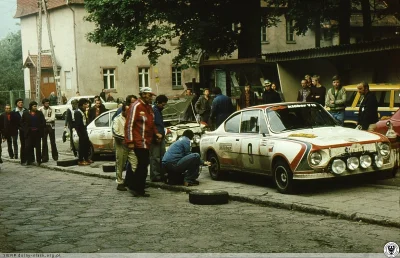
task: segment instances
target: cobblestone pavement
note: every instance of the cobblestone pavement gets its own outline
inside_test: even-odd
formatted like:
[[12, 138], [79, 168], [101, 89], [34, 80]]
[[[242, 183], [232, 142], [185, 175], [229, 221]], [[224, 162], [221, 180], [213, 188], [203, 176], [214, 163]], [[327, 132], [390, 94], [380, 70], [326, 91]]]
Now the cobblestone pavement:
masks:
[[323, 253], [341, 252], [364, 253], [369, 252], [382, 253], [384, 245], [390, 241], [400, 242], [400, 229], [337, 219], [293, 211], [264, 207], [252, 204], [232, 201], [228, 204], [216, 206], [201, 206], [189, 204], [187, 193], [169, 191], [149, 187], [150, 198], [133, 198], [129, 192], [118, 192], [114, 181], [95, 177], [90, 177], [66, 173], [33, 166], [26, 168], [14, 163], [3, 163], [0, 175], [2, 185], [0, 199], [0, 252], [16, 252], [27, 253], [72, 252], [76, 253], [97, 252], [103, 253], [160, 252], [234, 252], [260, 252], [264, 253], [277, 252], [300, 252]]

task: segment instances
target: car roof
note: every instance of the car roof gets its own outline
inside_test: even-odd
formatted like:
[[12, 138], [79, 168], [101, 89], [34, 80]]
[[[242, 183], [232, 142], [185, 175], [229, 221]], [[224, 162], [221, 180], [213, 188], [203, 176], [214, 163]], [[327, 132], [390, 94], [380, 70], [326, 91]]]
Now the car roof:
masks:
[[279, 103], [263, 104], [242, 109], [239, 111], [246, 110], [262, 109], [266, 109], [266, 108], [280, 105], [284, 105], [297, 104], [312, 103], [310, 102], [281, 102]]
[[[369, 87], [371, 91], [389, 90], [400, 90], [400, 84], [385, 83], [382, 83], [378, 84], [369, 84]], [[357, 85], [359, 85], [360, 84], [355, 84], [353, 85], [349, 85], [343, 86], [346, 90], [351, 91], [357, 91]]]

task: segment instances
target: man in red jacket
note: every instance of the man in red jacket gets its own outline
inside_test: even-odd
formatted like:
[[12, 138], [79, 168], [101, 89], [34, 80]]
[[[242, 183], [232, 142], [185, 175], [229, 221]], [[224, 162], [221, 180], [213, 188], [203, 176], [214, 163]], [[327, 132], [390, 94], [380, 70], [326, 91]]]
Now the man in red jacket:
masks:
[[145, 193], [145, 186], [146, 178], [148, 173], [147, 168], [150, 162], [149, 153], [150, 146], [154, 135], [157, 137], [157, 141], [161, 141], [162, 135], [157, 130], [154, 123], [154, 113], [151, 105], [153, 96], [155, 96], [150, 87], [142, 87], [139, 94], [140, 98], [135, 102], [131, 104], [126, 114], [125, 133], [125, 143], [129, 149], [133, 149], [138, 161], [134, 175], [129, 174], [132, 172], [127, 170], [127, 175], [125, 180], [128, 187], [135, 197], [141, 196], [144, 197], [149, 197], [149, 194]]

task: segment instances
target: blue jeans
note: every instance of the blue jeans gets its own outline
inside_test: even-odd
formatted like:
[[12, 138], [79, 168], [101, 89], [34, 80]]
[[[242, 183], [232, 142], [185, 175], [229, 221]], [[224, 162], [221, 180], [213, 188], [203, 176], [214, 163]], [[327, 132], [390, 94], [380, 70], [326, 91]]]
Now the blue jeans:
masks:
[[185, 182], [192, 183], [198, 178], [199, 174], [199, 166], [201, 165], [201, 161], [200, 156], [198, 153], [192, 153], [180, 159], [176, 164], [168, 163], [163, 165], [169, 170], [167, 171], [173, 171], [177, 173], [183, 174]]
[[330, 111], [330, 114], [338, 121], [341, 126], [343, 126], [344, 122], [344, 116], [345, 112], [344, 110], [342, 111], [334, 111], [336, 112]]

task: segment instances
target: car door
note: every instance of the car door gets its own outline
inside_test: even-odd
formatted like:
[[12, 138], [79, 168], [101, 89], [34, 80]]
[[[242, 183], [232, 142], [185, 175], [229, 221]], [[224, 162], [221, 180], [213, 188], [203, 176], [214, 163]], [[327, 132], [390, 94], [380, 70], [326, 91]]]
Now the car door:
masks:
[[113, 150], [113, 140], [111, 126], [111, 121], [110, 112], [106, 112], [102, 114], [101, 113], [98, 117], [97, 116], [93, 122], [89, 136], [91, 142], [94, 148], [95, 152], [112, 152]]
[[220, 158], [220, 165], [222, 169], [235, 170], [240, 170], [239, 164], [241, 163], [239, 159], [240, 151], [240, 136], [239, 132], [240, 130], [240, 126], [241, 112], [238, 112], [231, 117], [227, 120], [225, 122], [224, 126], [225, 130], [224, 134], [218, 137], [216, 144], [217, 152]]
[[250, 172], [254, 173], [262, 171], [261, 167], [260, 158], [260, 143], [263, 137], [260, 133], [260, 110], [251, 110], [242, 112], [242, 116], [240, 125], [240, 129], [241, 141], [240, 139], [241, 149], [240, 155], [241, 163], [241, 167], [243, 172]]

